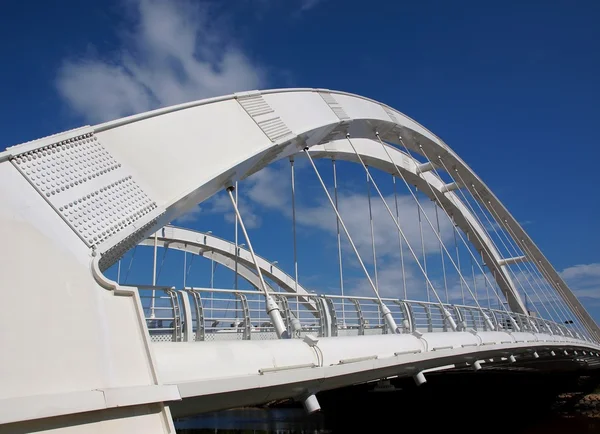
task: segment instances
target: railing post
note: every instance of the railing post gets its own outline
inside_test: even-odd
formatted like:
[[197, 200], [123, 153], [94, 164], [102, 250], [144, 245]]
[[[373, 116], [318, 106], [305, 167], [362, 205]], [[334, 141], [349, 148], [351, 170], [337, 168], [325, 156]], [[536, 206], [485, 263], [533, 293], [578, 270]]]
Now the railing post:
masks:
[[324, 337], [328, 336], [327, 335], [327, 326], [325, 316], [325, 312], [320, 297], [316, 296], [315, 296], [311, 298], [314, 299], [317, 309], [318, 313], [319, 325], [319, 336]]
[[358, 335], [364, 335], [365, 327], [365, 322], [359, 301], [355, 299], [349, 299], [354, 303], [357, 314], [358, 322]]
[[[377, 307], [378, 317], [378, 322], [377, 326], [381, 325], [382, 329], [382, 334], [388, 334], [388, 332], [389, 328], [385, 317], [380, 305], [375, 302], [375, 303]], [[389, 314], [391, 315], [391, 310]], [[395, 333], [394, 331], [391, 333]], [[389, 312], [389, 307], [388, 310]]]
[[453, 306], [453, 309], [455, 313], [458, 323], [457, 331], [465, 331], [467, 327], [466, 326], [466, 322], [463, 314], [461, 310], [458, 306]]
[[529, 324], [532, 329], [532, 330], [534, 333], [538, 333], [538, 328], [535, 322], [532, 318], [528, 318]]
[[511, 324], [515, 330], [513, 331], [519, 331], [522, 329], [522, 325], [520, 321], [520, 318], [515, 314], [508, 314]]
[[423, 304], [422, 306], [424, 307], [428, 322], [428, 332], [433, 332], [433, 325], [431, 311], [431, 305], [427, 304]]
[[280, 311], [282, 311], [284, 315], [284, 321], [289, 334], [290, 338], [294, 338], [294, 331], [292, 327], [292, 315], [291, 311], [289, 307], [289, 303], [286, 297], [280, 295], [276, 295], [276, 299], [280, 307]]
[[[477, 331], [479, 331], [478, 323], [474, 314], [473, 309], [469, 308], [468, 310], [468, 314], [470, 315], [473, 325], [473, 328]], [[483, 327], [483, 332], [485, 329], [485, 327]], [[482, 320], [483, 322], [483, 317]]]
[[324, 297], [331, 321], [330, 332], [331, 332], [330, 336], [338, 336], [337, 317], [336, 311], [335, 310], [335, 306], [333, 302], [330, 298], [326, 297]]
[[[239, 293], [234, 294], [240, 301], [242, 309], [244, 319], [243, 324], [244, 324], [243, 335], [243, 340], [251, 340], [251, 321], [249, 308], [246, 295]], [[236, 328], [240, 329], [236, 323]]]
[[494, 311], [490, 309], [488, 311], [491, 316], [491, 320], [494, 325], [495, 329], [496, 330], [500, 331], [501, 324], [499, 322], [495, 312]]
[[394, 300], [394, 303], [400, 306], [403, 314], [403, 318], [402, 325], [404, 333], [411, 333], [413, 330], [413, 326], [412, 313], [410, 307], [407, 302], [400, 300]]
[[173, 311], [173, 327], [172, 342], [181, 342], [181, 315], [178, 294], [173, 288], [170, 289], [166, 290], [166, 292], [169, 296], [171, 302], [171, 306]]
[[329, 309], [326, 301], [323, 297], [319, 296], [317, 299], [317, 304], [319, 305], [319, 309], [321, 318], [320, 324], [321, 328], [322, 336], [327, 337], [331, 336], [331, 318], [329, 313]]
[[194, 301], [196, 313], [196, 328], [195, 341], [205, 341], [205, 322], [203, 305], [200, 293], [193, 290], [188, 291], [192, 294]]
[[447, 310], [445, 306], [440, 306], [440, 311], [442, 318], [442, 328], [444, 332], [448, 332], [448, 327], [446, 317], [448, 315], [452, 316], [449, 310]]
[[529, 322], [528, 323], [527, 318], [520, 314], [517, 314], [518, 320], [519, 318], [519, 323], [522, 330], [531, 331], [531, 326]]
[[179, 290], [178, 293], [181, 298], [183, 306], [183, 341], [188, 342], [193, 341], [193, 329], [191, 309], [189, 295], [187, 291], [183, 290]]

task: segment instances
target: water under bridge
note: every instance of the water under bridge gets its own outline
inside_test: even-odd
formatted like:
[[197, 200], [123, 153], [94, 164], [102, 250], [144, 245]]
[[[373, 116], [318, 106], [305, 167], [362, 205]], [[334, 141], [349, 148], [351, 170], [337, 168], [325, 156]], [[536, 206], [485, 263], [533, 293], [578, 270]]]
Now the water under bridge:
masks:
[[[0, 432], [50, 431], [131, 433], [174, 432], [172, 417], [290, 398], [302, 401], [309, 412], [319, 408], [318, 393], [355, 384], [407, 376], [422, 385], [430, 372], [477, 371], [508, 367], [550, 372], [595, 370], [600, 362], [600, 329], [533, 241], [487, 186], [445, 142], [415, 121], [387, 105], [359, 96], [319, 88], [248, 92], [184, 104], [92, 126], [87, 126], [8, 148], [0, 157], [2, 251], [2, 330], [20, 330], [2, 335], [0, 373]], [[252, 216], [237, 196], [245, 183], [282, 162], [289, 167], [286, 179], [266, 179], [291, 187], [285, 198], [272, 194], [269, 203], [291, 223], [289, 242], [276, 234], [276, 223], [262, 233], [247, 223]], [[196, 207], [216, 198], [235, 226], [235, 239], [223, 239], [210, 232], [170, 224]], [[298, 255], [325, 249], [329, 242], [310, 240], [310, 249], [298, 247], [310, 237], [296, 228], [318, 227], [331, 234], [333, 265], [320, 280], [298, 271]], [[298, 171], [312, 175], [311, 194], [318, 192], [332, 216], [328, 224], [318, 221], [323, 216], [299, 211]], [[361, 211], [342, 191], [338, 170], [351, 166], [352, 184], [367, 184], [367, 201]], [[189, 276], [195, 257], [209, 264], [209, 280], [199, 285]], [[144, 264], [152, 281], [128, 281], [132, 264]], [[213, 277], [218, 266], [235, 277], [232, 285], [220, 288]], [[274, 245], [291, 255], [287, 269], [282, 258], [261, 253]], [[391, 282], [383, 274], [382, 248], [394, 262]], [[178, 260], [169, 262], [160, 283], [167, 253]], [[323, 284], [334, 274], [340, 287]]]

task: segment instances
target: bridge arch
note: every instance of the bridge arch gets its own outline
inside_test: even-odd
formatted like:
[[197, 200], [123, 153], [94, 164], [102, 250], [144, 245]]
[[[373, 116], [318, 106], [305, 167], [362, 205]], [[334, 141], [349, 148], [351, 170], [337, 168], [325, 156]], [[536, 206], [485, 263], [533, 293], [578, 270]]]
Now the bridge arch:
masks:
[[[357, 153], [369, 166], [391, 174], [396, 174], [396, 168], [400, 169], [408, 182], [414, 185], [431, 199], [436, 201], [448, 214], [453, 216], [455, 224], [465, 233], [473, 233], [477, 236], [469, 238], [477, 251], [482, 253], [484, 261], [490, 268], [513, 311], [526, 314], [527, 312], [506, 266], [501, 264], [501, 256], [486, 232], [472, 213], [453, 191], [443, 191], [444, 182], [430, 172], [418, 172], [420, 163], [411, 156], [390, 145], [387, 151], [392, 158], [391, 162], [378, 141], [367, 139], [354, 139], [352, 148], [347, 140], [335, 140], [322, 145], [314, 145], [310, 151], [314, 158], [329, 158], [359, 163]], [[159, 243], [195, 253], [194, 249], [201, 248], [207, 251], [214, 251], [231, 259], [235, 257], [233, 244], [215, 236], [175, 227], [168, 226], [159, 232]], [[295, 281], [288, 275], [277, 267], [273, 268], [266, 259], [258, 258], [261, 271], [287, 291], [294, 292]], [[255, 288], [260, 288], [253, 272], [254, 265], [249, 252], [240, 248], [240, 262], [244, 267], [241, 271]], [[298, 284], [298, 294], [307, 294], [302, 285]], [[154, 242], [147, 239], [141, 243], [146, 244]], [[299, 157], [305, 155], [300, 152]]]
[[[352, 137], [372, 139], [376, 131], [385, 142], [395, 145], [403, 144], [412, 151], [432, 159], [435, 166], [440, 160], [464, 180], [464, 188], [475, 193], [497, 211], [499, 224], [515, 235], [515, 241], [529, 252], [529, 260], [536, 263], [548, 277], [548, 281], [594, 334], [600, 332], [595, 323], [553, 267], [517, 222], [490, 190], [445, 142], [409, 117], [384, 104], [361, 96], [323, 89], [286, 89], [247, 92], [169, 107], [87, 128], [85, 132], [98, 138], [119, 164], [129, 168], [130, 175], [146, 196], [145, 209], [133, 209], [123, 215], [125, 223], [111, 228], [94, 247], [100, 252], [99, 267], [104, 270], [126, 251], [146, 236], [225, 187], [254, 173], [272, 162], [296, 153], [303, 148], [328, 143], [349, 133]], [[516, 300], [511, 306], [522, 311], [523, 305]], [[142, 213], [136, 222], [135, 212]]]
[[[276, 160], [290, 156], [306, 146], [310, 147], [341, 138], [348, 132], [354, 138], [373, 138], [376, 130], [385, 142], [395, 145], [404, 144], [413, 152], [428, 156], [435, 165], [441, 160], [464, 180], [463, 188], [475, 193], [497, 211], [499, 224], [515, 235], [515, 241], [529, 252], [529, 259], [541, 268], [554, 288], [594, 334], [599, 332], [595, 323], [556, 271], [519, 224], [484, 183], [445, 142], [412, 119], [390, 107], [373, 100], [348, 93], [319, 89], [287, 89], [248, 92], [179, 105], [98, 125], [87, 130], [99, 138], [123, 165], [129, 165], [139, 181], [151, 195], [156, 205], [133, 231], [125, 225], [109, 235], [97, 248], [102, 255], [101, 269], [107, 268], [127, 250], [150, 233], [223, 188], [250, 175]], [[158, 182], [155, 178], [160, 171], [169, 175]]]
[[[321, 89], [291, 89], [248, 92], [178, 105], [98, 125], [86, 126], [9, 148], [0, 154], [0, 181], [9, 188], [0, 189], [0, 230], [2, 238], [0, 270], [5, 288], [0, 328], [11, 331], [19, 323], [19, 333], [2, 341], [5, 357], [0, 375], [2, 401], [10, 422], [59, 416], [79, 412], [85, 420], [104, 420], [108, 409], [131, 409], [127, 432], [143, 431], [149, 426], [163, 426], [169, 411], [161, 404], [181, 398], [178, 387], [163, 384], [148, 335], [138, 293], [107, 280], [99, 270], [107, 268], [133, 246], [210, 196], [278, 160], [296, 154], [305, 147], [318, 149], [349, 134], [354, 140], [375, 138], [376, 131], [383, 141], [393, 146], [400, 144], [400, 137], [411, 152], [427, 156], [434, 166], [441, 162], [464, 180], [463, 186], [497, 211], [499, 224], [514, 234], [515, 241], [529, 250], [529, 260], [535, 262], [549, 277], [549, 282], [574, 311], [596, 341], [600, 335], [596, 324], [527, 234], [478, 176], [438, 137], [412, 119], [386, 105], [357, 95]], [[377, 375], [384, 377], [397, 372], [390, 351], [389, 339], [376, 339], [386, 356], [364, 362], [393, 366]], [[299, 341], [291, 343], [311, 359], [314, 352]], [[415, 335], [395, 336], [391, 339], [419, 340]], [[39, 354], [47, 355], [44, 369], [39, 369]], [[45, 334], [32, 345], [28, 337], [38, 336], [41, 329]], [[201, 360], [207, 359], [202, 349], [194, 348]], [[355, 356], [345, 352], [337, 361]], [[299, 361], [288, 359], [282, 366], [295, 364]], [[325, 342], [331, 348], [343, 344]], [[64, 409], [55, 402], [70, 403]]]
[[[236, 258], [235, 245], [231, 242], [213, 235], [189, 229], [168, 225], [158, 232], [157, 238], [158, 244], [166, 248], [174, 249], [201, 255], [215, 255], [214, 260], [230, 269], [234, 270], [233, 260]], [[257, 262], [263, 274], [280, 286], [283, 290], [303, 296], [310, 296], [309, 292], [300, 283], [296, 284], [295, 280], [280, 268], [261, 256], [257, 256]], [[247, 280], [255, 288], [260, 289], [260, 283], [257, 276], [254, 272], [255, 266], [249, 250], [238, 246], [238, 264], [240, 276]], [[145, 245], [153, 245], [155, 237], [150, 237], [139, 243]], [[311, 303], [305, 299], [305, 303]]]
[[322, 145], [313, 146], [310, 152], [317, 158], [328, 158], [359, 163], [359, 156], [369, 166], [393, 175], [397, 172], [397, 167], [402, 173], [403, 177], [447, 212], [453, 218], [454, 222], [465, 234], [473, 233], [476, 237], [470, 237], [469, 241], [482, 256], [496, 280], [498, 285], [503, 292], [512, 310], [519, 313], [528, 314], [514, 282], [508, 271], [507, 266], [502, 264], [502, 258], [496, 247], [478, 220], [453, 191], [445, 190], [446, 184], [439, 178], [430, 172], [419, 172], [420, 163], [411, 156], [392, 146], [388, 146], [387, 153], [382, 149], [382, 145], [375, 139], [352, 139], [352, 147], [347, 140], [335, 140]]

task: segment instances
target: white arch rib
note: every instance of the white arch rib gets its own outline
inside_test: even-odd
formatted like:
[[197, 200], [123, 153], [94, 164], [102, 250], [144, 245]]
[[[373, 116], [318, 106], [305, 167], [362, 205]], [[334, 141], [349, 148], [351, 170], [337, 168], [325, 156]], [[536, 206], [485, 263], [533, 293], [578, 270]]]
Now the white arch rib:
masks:
[[507, 269], [506, 265], [502, 265], [502, 258], [487, 233], [476, 218], [454, 192], [444, 190], [445, 183], [431, 172], [418, 169], [420, 163], [412, 157], [392, 146], [388, 146], [388, 153], [394, 158], [392, 162], [378, 141], [369, 139], [352, 139], [356, 152], [352, 148], [347, 140], [336, 140], [325, 144], [312, 147], [310, 152], [317, 158], [331, 158], [354, 162], [358, 162], [357, 152], [368, 166], [392, 174], [396, 173], [396, 166], [400, 169], [408, 182], [414, 185], [431, 199], [437, 201], [454, 220], [458, 227], [466, 233], [472, 230], [477, 233], [478, 237], [471, 237], [470, 241], [478, 251], [482, 251], [484, 255], [484, 261], [494, 273], [498, 284], [513, 311], [527, 314], [527, 310]]
[[[234, 271], [235, 245], [231, 242], [210, 234], [174, 226], [167, 226], [159, 231], [157, 238], [159, 244], [166, 248], [175, 249], [209, 257], [211, 254], [215, 254], [214, 260]], [[296, 293], [300, 296], [310, 296], [309, 292], [300, 284], [295, 292], [295, 282], [292, 277], [263, 257], [257, 255], [257, 261], [262, 273], [287, 292]], [[238, 246], [239, 251], [238, 262], [238, 267], [244, 270], [238, 273], [256, 288], [260, 289], [258, 277], [252, 270], [254, 263], [248, 250]], [[141, 241], [141, 245], [153, 245], [154, 241], [153, 236]], [[313, 303], [305, 299], [303, 300], [307, 303]]]

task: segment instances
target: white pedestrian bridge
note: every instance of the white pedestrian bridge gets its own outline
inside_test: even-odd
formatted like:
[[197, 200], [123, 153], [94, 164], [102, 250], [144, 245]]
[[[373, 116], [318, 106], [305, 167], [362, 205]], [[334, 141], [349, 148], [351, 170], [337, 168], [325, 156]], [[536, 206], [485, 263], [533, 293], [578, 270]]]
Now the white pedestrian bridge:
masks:
[[[530, 237], [486, 185], [446, 143], [418, 123], [387, 105], [359, 96], [322, 89], [287, 89], [247, 92], [165, 108], [94, 126], [87, 126], [8, 148], [0, 157], [1, 290], [0, 432], [174, 433], [173, 417], [291, 398], [302, 401], [309, 412], [319, 408], [319, 391], [406, 375], [422, 385], [431, 371], [469, 370], [473, 373], [506, 365], [544, 371], [586, 372], [597, 368], [600, 357], [600, 329]], [[244, 223], [245, 212], [236, 195], [243, 181], [278, 161], [289, 161], [291, 186], [290, 213], [293, 230], [293, 269], [286, 270], [271, 258], [261, 257], [261, 247]], [[340, 291], [307, 284], [299, 276], [297, 259], [295, 162], [300, 160], [311, 171], [333, 216], [339, 263]], [[219, 238], [213, 234], [169, 225], [178, 217], [220, 193], [229, 203], [244, 242]], [[360, 244], [350, 215], [340, 203], [336, 164], [353, 164], [367, 176], [369, 217], [364, 226], [371, 236], [371, 245]], [[187, 258], [204, 258], [236, 275], [234, 288], [189, 285]], [[121, 277], [121, 265], [139, 249], [153, 249], [153, 284], [126, 283]], [[183, 254], [183, 284], [158, 285], [157, 250]], [[378, 277], [377, 248], [394, 244], [399, 279], [383, 296], [384, 282]], [[376, 239], [379, 222], [373, 218], [372, 201], [382, 204], [389, 225], [383, 241]], [[362, 287], [344, 290], [344, 273], [362, 273]], [[326, 160], [332, 165], [333, 183], [323, 176]], [[353, 257], [353, 270], [344, 269], [342, 255]], [[411, 222], [404, 211], [409, 205], [418, 213]], [[390, 179], [394, 195], [382, 184], [383, 175]], [[424, 287], [417, 291], [413, 273]], [[238, 277], [251, 289], [240, 289]]]

